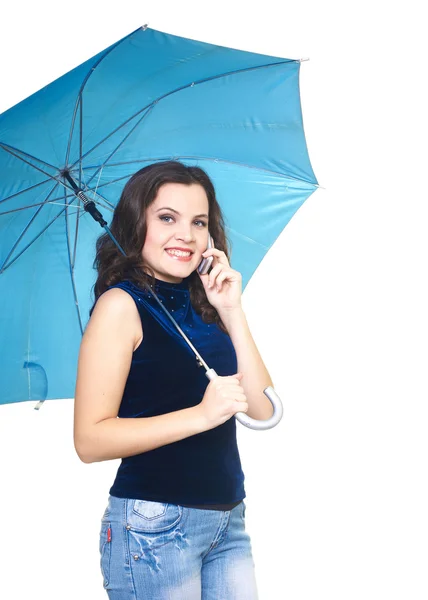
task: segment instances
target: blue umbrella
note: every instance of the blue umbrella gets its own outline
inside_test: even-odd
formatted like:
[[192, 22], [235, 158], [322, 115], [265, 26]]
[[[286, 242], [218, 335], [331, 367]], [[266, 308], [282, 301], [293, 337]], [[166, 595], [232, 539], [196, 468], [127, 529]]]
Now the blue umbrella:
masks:
[[[95, 244], [104, 220], [106, 229], [127, 178], [146, 164], [171, 159], [202, 167], [213, 180], [226, 223], [226, 234], [232, 245], [231, 266], [242, 274], [243, 290], [263, 258], [298, 208], [318, 186], [309, 160], [302, 123], [298, 76], [301, 61], [241, 51], [163, 33], [143, 26], [0, 115], [0, 349], [0, 404], [73, 397], [80, 343], [93, 301], [92, 289], [97, 275], [93, 267]], [[90, 217], [98, 212], [102, 214], [101, 223]]]

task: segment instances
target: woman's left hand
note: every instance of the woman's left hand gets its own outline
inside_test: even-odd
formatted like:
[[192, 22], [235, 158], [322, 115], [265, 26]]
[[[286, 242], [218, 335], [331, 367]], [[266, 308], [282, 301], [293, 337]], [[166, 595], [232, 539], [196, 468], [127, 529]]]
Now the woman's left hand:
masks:
[[240, 273], [230, 267], [228, 259], [224, 252], [216, 248], [209, 248], [203, 253], [203, 257], [214, 256], [213, 266], [209, 274], [202, 275], [198, 273], [204, 287], [209, 302], [218, 312], [231, 310], [241, 307], [242, 283], [242, 277]]

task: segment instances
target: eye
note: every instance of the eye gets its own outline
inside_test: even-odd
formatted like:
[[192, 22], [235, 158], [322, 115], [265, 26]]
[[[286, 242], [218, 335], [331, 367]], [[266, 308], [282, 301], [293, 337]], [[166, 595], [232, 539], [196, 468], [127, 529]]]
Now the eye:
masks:
[[[197, 220], [194, 222], [202, 224], [198, 227], [207, 227], [207, 223], [205, 221]], [[162, 215], [158, 218], [161, 220], [166, 219], [173, 219], [173, 217], [169, 215]], [[168, 223], [171, 221], [163, 221]]]

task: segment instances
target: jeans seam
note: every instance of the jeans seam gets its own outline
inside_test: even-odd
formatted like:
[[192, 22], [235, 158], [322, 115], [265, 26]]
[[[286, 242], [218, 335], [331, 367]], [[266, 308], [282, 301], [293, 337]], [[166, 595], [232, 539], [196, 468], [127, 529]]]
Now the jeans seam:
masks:
[[134, 500], [123, 499], [123, 522], [122, 529], [124, 538], [125, 558], [125, 564], [129, 571], [132, 588], [133, 600], [137, 600], [137, 595], [133, 573], [131, 566], [128, 532], [126, 528], [127, 522], [127, 513], [129, 508], [128, 503]]
[[[224, 511], [224, 513], [229, 513], [227, 516], [227, 524], [223, 526], [223, 519], [220, 524], [214, 537], [214, 539], [207, 551], [200, 557], [203, 559], [207, 557], [210, 552], [223, 542], [226, 536], [230, 520], [231, 511]], [[223, 527], [223, 531], [219, 538], [217, 536]]]

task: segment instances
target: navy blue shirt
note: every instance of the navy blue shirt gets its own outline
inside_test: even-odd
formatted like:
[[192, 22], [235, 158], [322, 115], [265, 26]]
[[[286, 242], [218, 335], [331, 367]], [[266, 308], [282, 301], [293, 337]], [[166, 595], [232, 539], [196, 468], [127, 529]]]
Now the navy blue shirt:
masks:
[[[236, 438], [236, 420], [234, 416], [220, 426], [143, 453], [123, 458], [109, 494], [117, 497], [149, 500], [198, 507], [237, 504], [245, 498], [244, 479]], [[209, 382], [195, 355], [156, 301], [150, 290], [139, 287], [128, 280], [112, 286], [122, 288], [133, 297], [142, 320], [143, 340], [134, 352], [118, 414], [120, 418], [152, 417], [195, 406], [201, 402]], [[206, 324], [191, 306], [187, 277], [179, 283], [170, 283], [156, 279], [154, 291], [207, 364], [221, 376], [228, 376], [237, 373], [236, 354], [230, 337], [221, 331], [217, 324]]]

